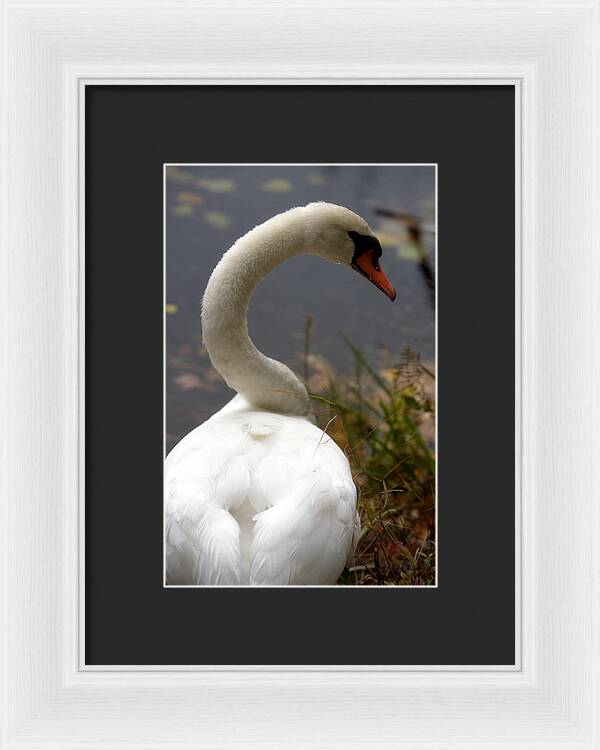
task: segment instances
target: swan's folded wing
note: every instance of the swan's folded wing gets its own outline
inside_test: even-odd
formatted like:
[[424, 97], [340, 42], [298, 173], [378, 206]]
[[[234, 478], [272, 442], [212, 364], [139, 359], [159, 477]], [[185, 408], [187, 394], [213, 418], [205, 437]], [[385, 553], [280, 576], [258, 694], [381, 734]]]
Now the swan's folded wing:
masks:
[[256, 515], [251, 557], [250, 583], [254, 585], [275, 585], [334, 584], [343, 569], [353, 544], [355, 519], [356, 491], [354, 485], [346, 478], [333, 475], [320, 467], [296, 478], [290, 485], [286, 496], [269, 509]]
[[215, 431], [211, 423], [206, 423], [192, 432], [176, 446], [167, 459], [165, 471], [165, 522], [167, 583], [190, 585], [231, 585], [240, 583], [240, 528], [230, 511], [240, 506], [248, 495], [250, 480], [250, 469], [247, 458], [247, 449], [250, 439], [244, 432], [232, 428], [229, 420], [223, 420], [223, 430]]
[[167, 583], [171, 585], [234, 585], [240, 583], [240, 563], [239, 526], [228, 511], [205, 504], [194, 506], [193, 511], [182, 514], [167, 513], [165, 533], [166, 539], [166, 555]]
[[[240, 580], [240, 530], [236, 521], [226, 508], [215, 506], [213, 502], [216, 481], [220, 475], [214, 468], [202, 461], [196, 465], [210, 470], [194, 471], [194, 467], [180, 466], [177, 472], [167, 473], [165, 512], [165, 544], [167, 585], [210, 586], [239, 584]], [[244, 473], [232, 471], [231, 489], [237, 491], [238, 479]]]

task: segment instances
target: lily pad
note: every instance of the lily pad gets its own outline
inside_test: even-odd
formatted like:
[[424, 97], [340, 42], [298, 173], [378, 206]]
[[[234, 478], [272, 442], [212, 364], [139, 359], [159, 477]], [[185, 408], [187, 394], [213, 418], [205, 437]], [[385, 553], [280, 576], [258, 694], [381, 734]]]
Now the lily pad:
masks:
[[204, 214], [204, 221], [210, 225], [220, 229], [224, 229], [230, 226], [231, 221], [229, 217], [225, 214], [220, 212], [214, 211], [209, 211]]
[[178, 204], [188, 205], [192, 205], [192, 206], [201, 204], [203, 200], [202, 196], [190, 191], [182, 191], [176, 195], [176, 200]]
[[263, 191], [271, 193], [285, 193], [289, 192], [293, 189], [293, 185], [289, 180], [281, 178], [273, 178], [263, 183], [262, 182], [260, 186]]
[[178, 217], [190, 217], [194, 215], [194, 206], [189, 204], [177, 204], [172, 206], [170, 210], [172, 215]]
[[166, 169], [166, 179], [172, 182], [182, 184], [187, 184], [192, 183], [194, 179], [193, 175], [177, 166], [168, 166]]
[[199, 178], [195, 180], [195, 185], [208, 191], [214, 193], [227, 193], [232, 192], [236, 189], [236, 184], [234, 180], [223, 178]]

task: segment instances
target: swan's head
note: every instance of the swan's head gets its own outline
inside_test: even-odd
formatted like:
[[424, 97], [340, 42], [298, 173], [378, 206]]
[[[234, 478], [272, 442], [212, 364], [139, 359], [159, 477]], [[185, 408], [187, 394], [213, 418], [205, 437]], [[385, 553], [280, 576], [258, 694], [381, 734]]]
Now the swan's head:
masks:
[[305, 216], [304, 221], [306, 246], [310, 253], [339, 264], [350, 266], [380, 289], [393, 301], [397, 297], [394, 288], [382, 269], [380, 262], [382, 251], [379, 241], [366, 221], [347, 208], [330, 203], [313, 203], [304, 207]]

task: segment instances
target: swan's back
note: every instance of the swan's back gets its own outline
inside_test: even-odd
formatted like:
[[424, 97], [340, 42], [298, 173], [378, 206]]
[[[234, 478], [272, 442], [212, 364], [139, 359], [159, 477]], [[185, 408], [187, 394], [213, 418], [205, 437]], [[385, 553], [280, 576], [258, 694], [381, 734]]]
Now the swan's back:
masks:
[[165, 467], [167, 583], [189, 585], [262, 585], [329, 584], [335, 583], [354, 548], [358, 532], [356, 493], [347, 458], [334, 441], [305, 418], [257, 410], [238, 395], [227, 406], [185, 437], [169, 454]]

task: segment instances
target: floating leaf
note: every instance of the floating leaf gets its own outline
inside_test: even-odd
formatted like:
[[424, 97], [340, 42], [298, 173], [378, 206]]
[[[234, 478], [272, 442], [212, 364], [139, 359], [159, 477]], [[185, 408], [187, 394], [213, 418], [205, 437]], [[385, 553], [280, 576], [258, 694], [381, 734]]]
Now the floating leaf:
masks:
[[188, 184], [194, 181], [193, 175], [177, 166], [168, 166], [166, 169], [166, 176], [167, 180], [173, 182], [183, 184]]
[[197, 367], [195, 372], [184, 372], [173, 378], [173, 382], [182, 390], [186, 391], [197, 390], [216, 392], [222, 385], [222, 380], [220, 375], [211, 367]]
[[195, 180], [195, 185], [213, 193], [225, 193], [232, 192], [236, 189], [236, 184], [232, 179], [218, 178], [199, 178]]
[[260, 186], [263, 191], [273, 193], [285, 193], [291, 191], [293, 187], [291, 181], [281, 178], [273, 178], [261, 184]]
[[191, 373], [184, 373], [174, 378], [173, 381], [180, 389], [186, 391], [198, 389], [202, 389], [202, 383], [198, 375]]
[[169, 303], [168, 302], [165, 306], [165, 312], [168, 314], [175, 314], [177, 313], [179, 308], [177, 304]]
[[178, 217], [190, 217], [194, 215], [194, 206], [187, 204], [177, 204], [172, 206], [170, 210], [172, 215]]
[[201, 204], [203, 200], [202, 196], [190, 191], [184, 191], [177, 194], [176, 199], [177, 203], [181, 204], [190, 205], [197, 205]]
[[306, 176], [306, 180], [309, 184], [316, 185], [322, 185], [326, 184], [327, 180], [325, 176], [319, 173], [312, 173]]
[[215, 227], [220, 229], [224, 229], [228, 227], [231, 223], [230, 219], [226, 214], [219, 212], [213, 211], [209, 211], [204, 214], [204, 218], [205, 222]]

